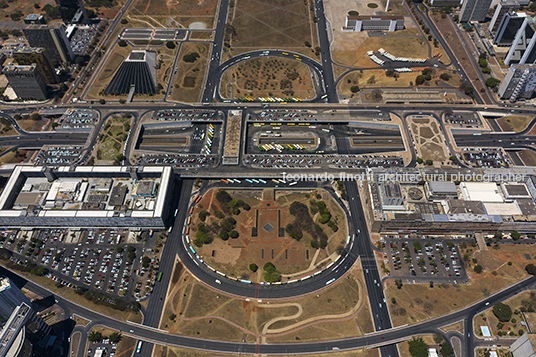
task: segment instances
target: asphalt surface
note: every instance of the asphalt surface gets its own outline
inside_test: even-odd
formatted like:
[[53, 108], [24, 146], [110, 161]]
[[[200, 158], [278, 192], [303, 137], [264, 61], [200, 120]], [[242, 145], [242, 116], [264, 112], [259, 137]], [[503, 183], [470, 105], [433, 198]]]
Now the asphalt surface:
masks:
[[[413, 325], [378, 332], [361, 337], [330, 341], [307, 343], [269, 344], [261, 345], [236, 342], [226, 342], [206, 340], [169, 334], [155, 329], [114, 319], [76, 304], [58, 295], [54, 296], [60, 307], [64, 309], [67, 315], [75, 314], [91, 320], [95, 324], [99, 324], [119, 331], [123, 334], [146, 341], [157, 342], [161, 344], [172, 345], [218, 352], [279, 354], [283, 355], [326, 352], [338, 349], [342, 350], [384, 345], [388, 345], [405, 338], [416, 335], [435, 332], [438, 326], [445, 326], [460, 320], [473, 318], [477, 314], [496, 303], [507, 299], [529, 288], [534, 288], [536, 277], [533, 276], [479, 302], [473, 305], [444, 316]], [[19, 287], [23, 286], [41, 296], [47, 297], [51, 295], [51, 292], [36, 284], [18, 276], [0, 266], [0, 274], [12, 278]], [[463, 341], [466, 347], [463, 356], [471, 357], [474, 355], [472, 349], [467, 341]], [[145, 342], [144, 347], [151, 344]], [[470, 339], [474, 338], [470, 332]]]
[[325, 15], [324, 5], [322, 0], [316, 0], [314, 3], [317, 22], [317, 26], [319, 45], [321, 49], [321, 61], [323, 69], [323, 79], [325, 83], [325, 87], [327, 92], [327, 96], [326, 98], [329, 103], [339, 103], [336, 87], [333, 68], [333, 63], [331, 55], [330, 44], [328, 33], [328, 27]]
[[208, 68], [208, 73], [205, 85], [205, 89], [202, 96], [202, 103], [210, 103], [214, 101], [215, 94], [221, 79], [219, 69], [223, 47], [224, 36], [228, 13], [229, 5], [229, 0], [220, 0], [219, 10], [217, 16], [218, 21], [216, 25], [214, 36], [211, 59]]

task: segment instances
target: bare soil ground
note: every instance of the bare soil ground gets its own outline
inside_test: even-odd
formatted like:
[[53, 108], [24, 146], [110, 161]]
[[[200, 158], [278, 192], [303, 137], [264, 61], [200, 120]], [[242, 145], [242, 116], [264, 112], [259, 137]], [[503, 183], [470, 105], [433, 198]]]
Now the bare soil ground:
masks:
[[519, 132], [525, 129], [530, 122], [533, 118], [533, 116], [512, 115], [508, 115], [504, 117], [497, 119], [497, 124], [501, 127], [502, 131], [509, 132], [513, 131], [515, 132]]
[[218, 5], [218, 0], [189, 0], [185, 1], [171, 0], [135, 0], [129, 10], [129, 15], [144, 15], [148, 18], [155, 16], [165, 16], [170, 19], [168, 27], [181, 27], [188, 28], [193, 22], [201, 22], [205, 24], [207, 28], [213, 28]]
[[257, 98], [262, 97], [297, 97], [303, 99], [311, 99], [315, 97], [315, 92], [311, 78], [311, 74], [309, 68], [304, 64], [292, 59], [282, 58], [271, 58], [261, 57], [242, 62], [228, 71], [233, 81], [229, 83], [229, 77], [227, 77], [227, 82], [222, 84], [220, 90], [222, 97], [234, 99], [234, 98], [245, 97]]
[[533, 152], [529, 150], [520, 150], [522, 151], [518, 152], [518, 155], [526, 166], [536, 166], [536, 154]]
[[[313, 20], [314, 14], [314, 4], [312, 0], [268, 0], [264, 1], [254, 0], [236, 0], [234, 7], [230, 8], [225, 39], [232, 49], [225, 49], [226, 56], [231, 57], [241, 53], [261, 48], [266, 49], [273, 48], [289, 50], [307, 55], [314, 58], [318, 58], [312, 51], [318, 44], [316, 27]], [[307, 41], [311, 47], [305, 45]]]
[[[211, 44], [193, 43], [183, 43], [179, 54], [179, 58], [176, 65], [177, 71], [175, 77], [171, 94], [171, 99], [182, 102], [199, 102], [204, 88], [205, 74], [211, 48]], [[184, 61], [183, 56], [194, 52], [198, 53], [199, 57], [196, 61], [191, 63]]]

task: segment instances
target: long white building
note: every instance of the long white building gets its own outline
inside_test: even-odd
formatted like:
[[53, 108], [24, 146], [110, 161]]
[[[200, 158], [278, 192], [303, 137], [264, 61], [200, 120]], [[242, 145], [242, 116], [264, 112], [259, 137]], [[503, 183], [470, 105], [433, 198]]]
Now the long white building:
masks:
[[536, 88], [536, 64], [515, 64], [510, 66], [507, 74], [499, 87], [498, 93], [501, 99], [506, 99], [513, 103], [520, 99], [527, 99], [532, 97]]

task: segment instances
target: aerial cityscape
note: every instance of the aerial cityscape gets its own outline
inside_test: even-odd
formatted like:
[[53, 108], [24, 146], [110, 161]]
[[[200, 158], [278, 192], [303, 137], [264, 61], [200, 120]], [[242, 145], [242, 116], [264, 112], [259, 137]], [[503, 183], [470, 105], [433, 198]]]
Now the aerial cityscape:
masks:
[[0, 0], [0, 120], [0, 357], [232, 357], [241, 356], [370, 357], [536, 357], [536, 0]]

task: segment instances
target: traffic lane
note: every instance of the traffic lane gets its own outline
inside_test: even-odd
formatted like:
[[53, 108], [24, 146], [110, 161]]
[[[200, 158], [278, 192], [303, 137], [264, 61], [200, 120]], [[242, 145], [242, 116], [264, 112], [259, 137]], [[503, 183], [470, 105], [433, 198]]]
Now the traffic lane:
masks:
[[357, 183], [353, 181], [346, 181], [345, 186], [348, 196], [353, 198], [349, 202], [350, 209], [352, 212], [352, 217], [356, 227], [353, 227], [356, 232], [356, 237], [355, 241], [358, 251], [361, 256], [361, 263], [363, 268], [370, 304], [372, 314], [374, 318], [376, 330], [383, 330], [391, 327], [391, 323], [388, 310], [387, 310], [383, 288], [377, 267], [371, 241], [368, 235], [368, 227], [363, 219], [364, 213], [357, 188]]
[[[273, 353], [291, 352], [297, 349], [295, 353], [304, 352], [319, 352], [326, 351], [335, 347], [353, 349], [368, 346], [374, 343], [388, 344], [398, 339], [420, 334], [433, 332], [439, 326], [450, 324], [467, 316], [473, 316], [497, 302], [502, 301], [536, 284], [536, 277], [533, 276], [474, 305], [445, 316], [440, 317], [407, 327], [373, 334], [362, 337], [343, 340], [329, 341], [312, 344], [302, 344], [260, 345], [261, 352], [268, 348]], [[58, 304], [65, 309], [70, 309], [74, 313], [90, 319], [95, 323], [99, 323], [122, 332], [126, 335], [145, 340], [150, 340], [166, 344], [176, 345], [185, 347], [210, 349], [214, 351], [227, 352], [235, 352], [240, 349], [255, 352], [254, 345], [228, 342], [208, 341], [163, 333], [156, 330], [131, 325], [125, 322], [113, 319], [73, 303], [57, 295]], [[43, 296], [50, 296], [49, 291], [1, 267], [0, 272], [11, 278], [26, 282], [25, 287]]]

